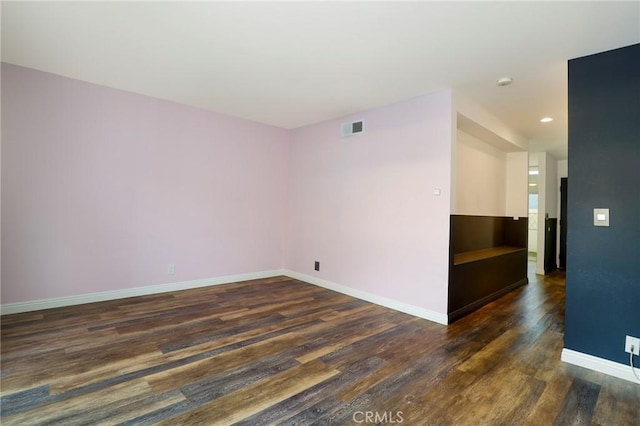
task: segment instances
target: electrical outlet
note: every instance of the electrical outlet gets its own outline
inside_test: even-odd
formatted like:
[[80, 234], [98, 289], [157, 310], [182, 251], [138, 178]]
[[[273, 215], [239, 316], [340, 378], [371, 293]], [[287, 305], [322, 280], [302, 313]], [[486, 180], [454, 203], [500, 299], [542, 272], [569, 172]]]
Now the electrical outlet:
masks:
[[314, 265], [314, 269], [315, 271], [319, 271], [320, 269], [320, 263], [319, 261], [315, 261]]
[[633, 353], [635, 355], [640, 355], [640, 338], [633, 337], [628, 335], [626, 336], [625, 347], [625, 352], [629, 353]]
[[175, 264], [169, 264], [167, 268], [167, 274], [170, 275], [174, 275], [175, 273]]

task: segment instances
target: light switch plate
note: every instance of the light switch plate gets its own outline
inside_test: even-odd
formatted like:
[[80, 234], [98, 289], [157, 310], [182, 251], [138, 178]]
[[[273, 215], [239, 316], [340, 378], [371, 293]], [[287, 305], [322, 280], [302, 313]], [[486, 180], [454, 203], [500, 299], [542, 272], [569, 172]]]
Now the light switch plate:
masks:
[[594, 222], [594, 226], [601, 226], [608, 227], [609, 225], [609, 209], [607, 208], [594, 208], [593, 213]]

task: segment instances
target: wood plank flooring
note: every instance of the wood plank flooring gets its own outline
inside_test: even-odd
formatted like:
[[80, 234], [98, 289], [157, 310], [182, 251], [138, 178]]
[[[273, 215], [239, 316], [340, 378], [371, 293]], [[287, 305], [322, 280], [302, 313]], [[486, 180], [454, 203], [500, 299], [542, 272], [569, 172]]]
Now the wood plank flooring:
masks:
[[640, 386], [560, 362], [564, 323], [564, 276], [560, 272], [542, 279], [531, 274], [530, 283], [446, 327], [295, 280], [281, 277], [13, 315], [2, 316], [1, 383], [1, 419], [2, 425], [89, 424], [305, 425], [394, 424], [423, 425], [546, 425], [557, 424], [636, 425], [640, 416]]

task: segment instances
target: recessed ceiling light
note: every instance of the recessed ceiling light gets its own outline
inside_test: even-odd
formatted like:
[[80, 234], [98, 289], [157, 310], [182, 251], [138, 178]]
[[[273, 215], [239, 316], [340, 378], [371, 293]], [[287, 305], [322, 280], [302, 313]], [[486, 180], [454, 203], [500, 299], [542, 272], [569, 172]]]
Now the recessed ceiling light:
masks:
[[534, 169], [530, 169], [532, 170], [529, 170], [528, 174], [531, 175], [539, 175], [539, 170]]
[[545, 123], [547, 123], [553, 121], [553, 118], [551, 117], [545, 117], [541, 119], [540, 122]]
[[499, 86], [507, 86], [513, 83], [513, 78], [509, 77], [502, 77], [497, 80], [496, 83]]
[[534, 187], [538, 185], [535, 183], [529, 183], [529, 186]]

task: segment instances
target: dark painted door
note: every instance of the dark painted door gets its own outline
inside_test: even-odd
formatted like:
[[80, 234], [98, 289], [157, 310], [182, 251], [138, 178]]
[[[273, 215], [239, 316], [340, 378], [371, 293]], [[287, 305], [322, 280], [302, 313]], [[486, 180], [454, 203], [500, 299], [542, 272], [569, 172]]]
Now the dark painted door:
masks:
[[557, 268], [556, 260], [557, 228], [557, 218], [545, 218], [545, 236], [544, 267], [545, 274], [551, 272]]
[[567, 200], [568, 178], [561, 178], [560, 193], [560, 221], [559, 262], [559, 268], [564, 269], [566, 268], [567, 233]]

